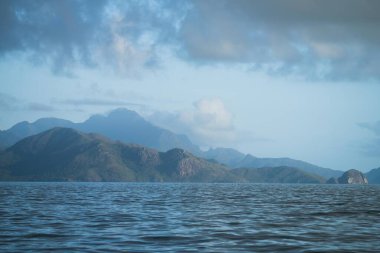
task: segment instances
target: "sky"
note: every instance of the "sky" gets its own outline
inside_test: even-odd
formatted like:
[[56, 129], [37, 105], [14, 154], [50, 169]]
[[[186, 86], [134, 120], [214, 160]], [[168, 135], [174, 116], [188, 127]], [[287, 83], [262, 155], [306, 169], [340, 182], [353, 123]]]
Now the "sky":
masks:
[[163, 0], [113, 1], [93, 0], [89, 1], [53, 0], [49, 1], [3, 0], [0, 4], [0, 129], [5, 130], [23, 120], [32, 122], [42, 117], [56, 117], [80, 122], [95, 114], [105, 114], [114, 109], [122, 107], [136, 111], [154, 124], [188, 136], [192, 141], [205, 149], [212, 147], [231, 147], [259, 157], [291, 157], [329, 168], [344, 170], [355, 168], [365, 172], [380, 165], [380, 0], [335, 0], [325, 1], [303, 0], [229, 0], [177, 1]]

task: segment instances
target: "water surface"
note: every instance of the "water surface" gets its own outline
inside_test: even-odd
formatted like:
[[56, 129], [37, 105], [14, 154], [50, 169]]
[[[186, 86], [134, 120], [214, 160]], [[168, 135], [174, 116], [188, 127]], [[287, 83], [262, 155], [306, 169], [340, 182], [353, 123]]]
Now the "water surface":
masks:
[[132, 252], [311, 252], [380, 252], [380, 186], [320, 185], [244, 184], [189, 184], [153, 183], [7, 183], [0, 183], [0, 252]]

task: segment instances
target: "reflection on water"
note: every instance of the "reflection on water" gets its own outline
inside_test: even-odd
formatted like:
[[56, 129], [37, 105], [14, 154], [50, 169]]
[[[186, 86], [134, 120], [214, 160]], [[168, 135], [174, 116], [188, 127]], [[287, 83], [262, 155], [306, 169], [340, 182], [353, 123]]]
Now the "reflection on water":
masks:
[[113, 252], [166, 252], [178, 251], [195, 252], [225, 252], [248, 251], [271, 252], [277, 251], [300, 252], [380, 252], [380, 186], [304, 185], [240, 184], [184, 184], [122, 183], [0, 183], [0, 252], [40, 252], [44, 251]]

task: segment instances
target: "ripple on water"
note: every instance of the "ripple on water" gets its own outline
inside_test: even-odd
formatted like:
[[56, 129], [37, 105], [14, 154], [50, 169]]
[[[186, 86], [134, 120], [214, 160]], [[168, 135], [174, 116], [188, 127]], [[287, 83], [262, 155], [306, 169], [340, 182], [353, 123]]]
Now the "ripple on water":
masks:
[[105, 252], [158, 252], [224, 252], [241, 251], [272, 252], [380, 252], [380, 186], [289, 185], [261, 184], [211, 184], [97, 183], [0, 183], [0, 252]]

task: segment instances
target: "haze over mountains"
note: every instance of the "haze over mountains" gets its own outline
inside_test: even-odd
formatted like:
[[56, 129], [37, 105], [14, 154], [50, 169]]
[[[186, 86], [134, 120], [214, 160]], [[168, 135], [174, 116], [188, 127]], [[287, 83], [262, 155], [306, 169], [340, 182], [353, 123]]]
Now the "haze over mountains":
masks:
[[[271, 174], [270, 168], [275, 168], [284, 167], [281, 169], [287, 173], [299, 173], [298, 169], [305, 173], [315, 174], [326, 179], [332, 177], [339, 177], [344, 172], [321, 167], [302, 161], [286, 158], [259, 158], [249, 154], [244, 154], [236, 150], [229, 148], [217, 148], [206, 151], [201, 151], [199, 147], [191, 142], [185, 135], [176, 134], [170, 131], [156, 126], [147, 121], [135, 112], [125, 109], [118, 109], [111, 112], [106, 116], [100, 115], [96, 115], [81, 123], [76, 123], [66, 120], [54, 118], [46, 118], [40, 119], [32, 123], [25, 122], [21, 122], [9, 129], [4, 131], [0, 131], [0, 143], [3, 148], [9, 147], [24, 138], [57, 127], [71, 128], [80, 131], [83, 138], [83, 133], [98, 133], [114, 141], [119, 141], [125, 143], [125, 145], [136, 144], [164, 152], [177, 148], [185, 150], [194, 157], [202, 157], [209, 160], [212, 164], [221, 163], [217, 166], [232, 168], [247, 168], [252, 169], [267, 168], [267, 173]], [[100, 176], [101, 180], [113, 180], [112, 177], [104, 176]], [[119, 180], [130, 180], [130, 177], [119, 176]], [[322, 182], [321, 178], [314, 177], [312, 182]], [[152, 180], [159, 181], [160, 177], [151, 176]], [[244, 170], [237, 171], [238, 174], [244, 173], [248, 175]], [[72, 180], [80, 180], [79, 176]], [[118, 161], [119, 159], [110, 159], [113, 161]], [[257, 173], [250, 170], [250, 174]], [[168, 178], [161, 178], [163, 180], [168, 180]], [[283, 168], [293, 168], [291, 170]], [[120, 168], [124, 166], [119, 164]], [[282, 181], [277, 179], [273, 181]]]

